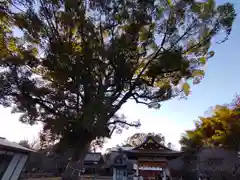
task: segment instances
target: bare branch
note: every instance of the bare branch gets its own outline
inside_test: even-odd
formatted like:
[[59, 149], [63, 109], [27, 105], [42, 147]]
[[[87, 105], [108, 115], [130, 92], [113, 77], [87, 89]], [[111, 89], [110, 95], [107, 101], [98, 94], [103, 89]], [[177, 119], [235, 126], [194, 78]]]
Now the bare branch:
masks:
[[189, 32], [190, 31], [194, 28], [197, 22], [197, 19], [193, 19], [195, 20], [189, 25], [187, 29], [181, 36], [182, 37], [179, 37], [176, 41], [169, 49], [170, 50], [178, 43], [186, 36]]
[[54, 35], [57, 36], [59, 38], [60, 37], [58, 32], [53, 23], [50, 17], [49, 16], [49, 12], [44, 3], [42, 0], [40, 0], [40, 3], [43, 8], [45, 17], [49, 26], [52, 30], [52, 34], [56, 34]]
[[204, 39], [196, 44], [195, 44], [187, 49], [187, 50], [184, 51], [183, 54], [187, 53], [187, 52], [192, 50], [197, 47], [201, 47], [202, 43], [203, 44], [211, 38], [212, 37], [210, 37], [213, 32], [214, 32], [216, 27], [214, 27], [208, 34]]
[[117, 120], [110, 122], [107, 123], [108, 127], [109, 125], [122, 124], [132, 127], [139, 127], [140, 123], [129, 123], [125, 121]]
[[141, 104], [143, 104], [149, 106], [151, 104], [144, 101], [140, 101], [135, 95], [135, 94], [134, 92], [133, 96], [132, 96], [136, 103]]

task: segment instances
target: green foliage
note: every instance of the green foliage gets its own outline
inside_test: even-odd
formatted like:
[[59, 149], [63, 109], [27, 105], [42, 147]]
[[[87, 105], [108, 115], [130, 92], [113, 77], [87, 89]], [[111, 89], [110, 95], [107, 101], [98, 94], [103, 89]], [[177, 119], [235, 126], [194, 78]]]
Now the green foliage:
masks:
[[[202, 69], [207, 60], [214, 54], [209, 51], [212, 38], [225, 30], [227, 38], [231, 31], [232, 24], [236, 15], [232, 4], [228, 3], [217, 6], [213, 0], [202, 2], [191, 0], [165, 1], [153, 0], [147, 1], [141, 0], [16, 0], [8, 0], [1, 4], [0, 23], [0, 63], [2, 70], [0, 74], [0, 103], [6, 107], [13, 106], [13, 113], [22, 113], [21, 122], [32, 124], [43, 121], [44, 129], [41, 140], [58, 141], [61, 148], [71, 147], [78, 152], [83, 152], [94, 139], [110, 136], [113, 130], [127, 126], [138, 126], [140, 123], [128, 123], [116, 113], [127, 100], [132, 99], [139, 103], [145, 104], [151, 107], [159, 108], [161, 102], [183, 94], [188, 95], [191, 87], [186, 82], [199, 82], [204, 75]], [[16, 37], [16, 32], [20, 32], [24, 36]]]
[[240, 142], [239, 138], [240, 134], [240, 119], [239, 108], [240, 106], [239, 101], [238, 97], [233, 106], [221, 106], [217, 105], [213, 110], [212, 115], [208, 117], [200, 117], [199, 120], [195, 124], [195, 129], [186, 132], [181, 138], [180, 142], [183, 148], [196, 148], [205, 146], [210, 147], [223, 147], [236, 150], [239, 150], [240, 146]]

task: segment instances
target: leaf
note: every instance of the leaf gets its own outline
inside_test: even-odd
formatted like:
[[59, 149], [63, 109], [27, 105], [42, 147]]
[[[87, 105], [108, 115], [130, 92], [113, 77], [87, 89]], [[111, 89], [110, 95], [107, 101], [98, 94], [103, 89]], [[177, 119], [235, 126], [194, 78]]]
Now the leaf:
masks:
[[186, 96], [188, 96], [190, 93], [190, 85], [188, 83], [184, 83], [183, 86], [183, 90]]
[[201, 7], [202, 3], [200, 2], [198, 3], [193, 3], [191, 7], [192, 11], [196, 13], [200, 13], [201, 11]]
[[105, 29], [105, 31], [103, 31], [103, 37], [104, 39], [108, 38], [108, 33]]
[[173, 5], [172, 0], [167, 0], [168, 5], [171, 7], [173, 7]]
[[210, 51], [208, 54], [208, 58], [210, 58], [214, 56], [215, 54], [215, 52], [214, 51]]
[[203, 70], [201, 70], [197, 69], [199, 70], [194, 70], [192, 73], [193, 78], [194, 77], [199, 76], [204, 76], [205, 74]]
[[164, 9], [163, 7], [158, 7], [156, 10], [156, 19], [158, 20], [162, 17]]
[[16, 43], [14, 39], [10, 39], [9, 42], [8, 46], [9, 50], [14, 52], [15, 51], [16, 53], [17, 49]]
[[147, 40], [149, 36], [149, 32], [147, 28], [145, 27], [144, 26], [141, 30], [140, 35], [139, 37], [140, 41], [146, 41]]
[[206, 57], [201, 57], [200, 59], [199, 57], [199, 62], [203, 64], [206, 64]]
[[152, 41], [152, 44], [151, 42], [150, 46], [154, 51], [156, 51], [158, 47], [155, 41]]
[[115, 20], [120, 21], [122, 20], [122, 18], [120, 14], [117, 14], [114, 16]]
[[195, 85], [200, 83], [202, 78], [196, 77], [194, 77], [193, 82], [194, 86]]

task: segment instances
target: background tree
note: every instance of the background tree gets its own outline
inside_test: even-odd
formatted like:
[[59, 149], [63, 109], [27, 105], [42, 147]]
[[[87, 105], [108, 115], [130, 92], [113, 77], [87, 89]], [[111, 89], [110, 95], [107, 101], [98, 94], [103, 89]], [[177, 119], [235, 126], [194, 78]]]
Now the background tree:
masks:
[[153, 136], [156, 141], [165, 146], [171, 149], [174, 149], [174, 145], [170, 142], [166, 143], [165, 138], [161, 133], [136, 133], [132, 135], [133, 136], [128, 137], [126, 141], [120, 146], [118, 147], [135, 147], [139, 145], [144, 141], [147, 136]]
[[170, 149], [174, 149], [175, 148], [174, 144], [173, 144], [170, 142], [168, 142], [166, 146]]
[[43, 122], [44, 128], [41, 139], [50, 141], [54, 143], [58, 142], [59, 149], [72, 148], [75, 154], [83, 154], [82, 159], [94, 138], [109, 137], [112, 130], [128, 126], [138, 126], [139, 122], [128, 122], [117, 113], [121, 106], [130, 99], [154, 108], [159, 108], [161, 102], [180, 95], [187, 95], [191, 92], [189, 83], [198, 83], [204, 76], [203, 67], [208, 59], [213, 56], [214, 52], [209, 50], [213, 37], [222, 32], [226, 33], [225, 41], [231, 32], [232, 24], [236, 15], [232, 4], [228, 3], [217, 6], [214, 0], [201, 2], [193, 0], [179, 0], [175, 1], [167, 0], [78, 0], [6, 0], [1, 4], [0, 23], [0, 63], [1, 67], [0, 76], [1, 87], [0, 92], [0, 103], [6, 107], [13, 106], [13, 113], [22, 113], [20, 121], [24, 123], [33, 124], [37, 122]]
[[18, 144], [29, 149], [31, 149], [31, 146], [28, 140], [21, 140]]
[[211, 115], [207, 117], [200, 117], [198, 121], [195, 124], [195, 129], [187, 131], [181, 138], [180, 142], [183, 148], [196, 148], [205, 146], [210, 147], [224, 147], [230, 149], [239, 150], [240, 146], [240, 141], [238, 137], [240, 136], [240, 100], [238, 96], [230, 105], [221, 105], [223, 106], [218, 105], [214, 108]]
[[19, 143], [18, 144], [27, 148], [36, 150], [40, 150], [41, 148], [41, 143], [39, 139], [35, 139], [30, 142], [29, 140], [23, 140], [19, 141]]
[[99, 149], [103, 148], [104, 143], [106, 142], [104, 138], [98, 138], [94, 140], [93, 140], [90, 145], [90, 151], [92, 152], [96, 152], [98, 148]]
[[154, 137], [155, 140], [161, 144], [165, 145], [165, 137], [160, 133], [136, 133], [132, 135], [133, 136], [128, 137], [125, 143], [123, 143], [127, 145], [126, 146], [128, 145], [129, 146], [135, 147], [139, 145], [144, 141], [146, 137], [150, 135]]

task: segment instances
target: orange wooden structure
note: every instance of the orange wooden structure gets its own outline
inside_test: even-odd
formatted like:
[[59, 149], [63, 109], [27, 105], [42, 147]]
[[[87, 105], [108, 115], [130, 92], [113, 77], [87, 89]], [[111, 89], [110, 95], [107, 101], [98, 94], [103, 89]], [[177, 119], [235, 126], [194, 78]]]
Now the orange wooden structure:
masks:
[[141, 176], [145, 179], [157, 180], [160, 176], [170, 176], [168, 168], [168, 160], [174, 159], [178, 157], [182, 154], [181, 152], [172, 150], [159, 143], [155, 140], [153, 136], [147, 136], [143, 142], [138, 146], [130, 150], [125, 150], [125, 154], [126, 154], [129, 160], [133, 160], [135, 163], [136, 174], [137, 176]]

